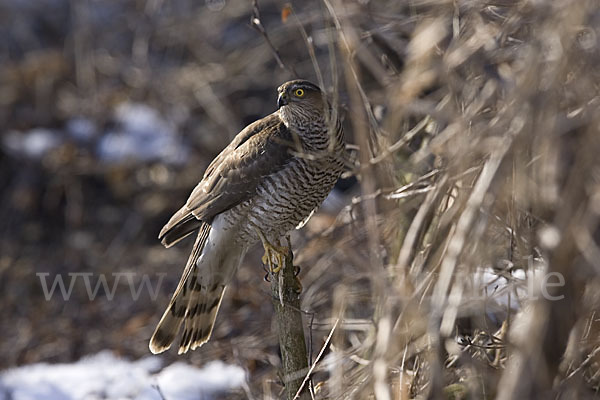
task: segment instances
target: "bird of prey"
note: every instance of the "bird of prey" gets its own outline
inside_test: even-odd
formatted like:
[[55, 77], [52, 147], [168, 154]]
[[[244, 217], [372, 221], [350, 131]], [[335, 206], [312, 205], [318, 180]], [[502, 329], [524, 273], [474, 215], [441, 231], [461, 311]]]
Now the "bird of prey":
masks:
[[344, 140], [341, 125], [324, 94], [318, 86], [305, 80], [293, 80], [285, 83], [278, 88], [278, 110], [244, 128], [222, 152], [208, 166], [200, 183], [195, 187], [184, 206], [171, 217], [158, 236], [163, 245], [168, 248], [194, 232], [197, 236], [180, 281], [150, 341], [150, 352], [157, 354], [169, 349], [182, 325], [184, 329], [179, 347], [179, 354], [195, 349], [209, 341], [224, 291], [250, 247], [261, 240], [265, 251], [264, 261], [275, 273], [281, 268], [287, 249], [280, 245], [280, 239], [304, 222], [328, 195], [341, 174], [343, 167]]

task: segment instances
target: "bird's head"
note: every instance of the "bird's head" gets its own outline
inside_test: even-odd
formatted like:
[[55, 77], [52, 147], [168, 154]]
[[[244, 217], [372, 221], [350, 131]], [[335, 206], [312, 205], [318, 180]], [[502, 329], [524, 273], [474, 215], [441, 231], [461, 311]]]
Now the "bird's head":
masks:
[[282, 84], [278, 89], [278, 107], [280, 108], [286, 106], [293, 108], [314, 109], [322, 112], [323, 108], [323, 96], [321, 90], [317, 85], [305, 80], [293, 80]]
[[[322, 150], [329, 149], [330, 136], [336, 138], [336, 151], [342, 148], [343, 135], [340, 123], [336, 113], [332, 114], [331, 106], [325, 95], [317, 85], [305, 80], [294, 80], [282, 84], [278, 89], [278, 114], [284, 124], [302, 139], [305, 149]], [[332, 116], [335, 120], [335, 125], [328, 125]], [[331, 127], [335, 127], [334, 132], [329, 132]]]

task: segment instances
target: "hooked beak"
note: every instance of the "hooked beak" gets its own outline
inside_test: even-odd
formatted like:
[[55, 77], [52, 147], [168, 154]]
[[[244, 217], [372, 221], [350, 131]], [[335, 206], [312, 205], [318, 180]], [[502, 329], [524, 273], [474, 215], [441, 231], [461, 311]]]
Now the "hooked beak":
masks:
[[279, 108], [288, 104], [288, 102], [287, 95], [284, 93], [280, 93], [278, 97], [278, 99], [277, 104]]

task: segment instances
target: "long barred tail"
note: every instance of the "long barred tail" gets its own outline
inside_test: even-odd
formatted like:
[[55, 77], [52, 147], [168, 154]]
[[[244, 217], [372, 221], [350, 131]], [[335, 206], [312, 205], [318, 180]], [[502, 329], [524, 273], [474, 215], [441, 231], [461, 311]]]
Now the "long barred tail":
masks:
[[152, 353], [157, 354], [165, 351], [170, 348], [181, 326], [185, 321], [184, 330], [179, 349], [179, 354], [187, 352], [191, 348], [192, 350], [207, 342], [211, 335], [215, 320], [224, 292], [225, 284], [220, 282], [220, 276], [206, 271], [203, 275], [201, 270], [196, 264], [203, 251], [210, 232], [209, 224], [203, 224], [200, 228], [191, 254], [189, 258], [178, 286], [150, 341], [149, 348]]
[[191, 278], [189, 301], [185, 308], [186, 314], [184, 318], [185, 324], [178, 352], [178, 354], [186, 353], [190, 348], [193, 350], [201, 346], [209, 340], [213, 329], [218, 311], [224, 294], [225, 286], [224, 284], [215, 283], [212, 287], [208, 287], [195, 282], [194, 275]]

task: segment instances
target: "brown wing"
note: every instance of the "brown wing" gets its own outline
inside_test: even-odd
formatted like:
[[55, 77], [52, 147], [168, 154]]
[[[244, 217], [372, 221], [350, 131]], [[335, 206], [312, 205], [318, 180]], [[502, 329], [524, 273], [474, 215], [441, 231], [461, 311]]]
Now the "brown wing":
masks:
[[239, 133], [234, 139], [213, 161], [208, 167], [201, 182], [196, 186], [185, 204], [171, 219], [162, 230], [159, 236], [165, 246], [169, 247], [188, 235], [200, 226], [201, 221], [210, 222], [214, 216], [231, 208], [247, 199], [254, 194], [258, 185], [264, 177], [276, 172], [285, 166], [292, 157], [289, 150], [293, 142], [292, 135], [276, 113], [274, 113], [251, 124]]

